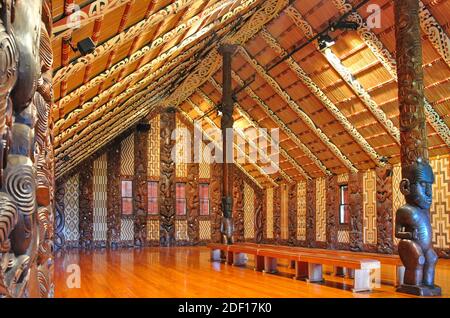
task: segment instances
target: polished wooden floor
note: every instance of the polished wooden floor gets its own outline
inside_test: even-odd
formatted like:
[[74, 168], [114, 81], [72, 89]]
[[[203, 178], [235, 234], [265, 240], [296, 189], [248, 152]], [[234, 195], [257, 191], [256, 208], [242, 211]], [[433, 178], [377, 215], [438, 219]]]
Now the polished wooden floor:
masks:
[[[352, 293], [350, 280], [327, 275], [323, 284], [309, 283], [292, 279], [292, 271], [282, 264], [280, 273], [275, 275], [256, 272], [250, 269], [251, 259], [247, 268], [235, 267], [219, 263], [209, 262], [209, 250], [204, 247], [181, 247], [179, 248], [167, 248], [125, 249], [113, 251], [96, 251], [84, 252], [72, 251], [57, 255], [55, 263], [55, 296], [76, 298], [93, 297], [112, 297], [131, 298], [135, 297], [184, 298], [247, 297], [251, 298], [282, 297], [290, 298], [323, 297], [375, 297], [379, 298], [394, 297], [410, 297], [407, 295], [396, 293], [394, 286], [384, 285], [371, 293]], [[444, 297], [450, 297], [450, 260], [439, 260], [436, 282], [442, 287]], [[73, 270], [72, 264], [78, 264], [81, 271], [81, 288], [68, 288], [67, 281], [73, 277], [67, 270]], [[389, 270], [383, 272], [383, 278], [389, 277]]]

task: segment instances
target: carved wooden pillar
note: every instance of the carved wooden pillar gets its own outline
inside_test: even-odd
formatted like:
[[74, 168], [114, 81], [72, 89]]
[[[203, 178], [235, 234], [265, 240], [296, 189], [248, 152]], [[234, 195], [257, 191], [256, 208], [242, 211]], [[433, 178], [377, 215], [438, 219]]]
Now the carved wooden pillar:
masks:
[[362, 251], [363, 249], [363, 185], [363, 177], [362, 173], [359, 172], [355, 173], [351, 173], [349, 176], [349, 203], [350, 225], [350, 250], [355, 251]]
[[[232, 56], [236, 49], [236, 46], [232, 45], [222, 45], [219, 50], [223, 58], [223, 64], [222, 68], [223, 74], [223, 81], [222, 112], [223, 114], [221, 120], [223, 160], [222, 208], [223, 217], [228, 218], [232, 218], [233, 194], [234, 163], [233, 162], [233, 138], [230, 133], [232, 130], [234, 121], [233, 116], [234, 105], [232, 93], [232, 89], [231, 64]], [[227, 238], [227, 240], [231, 240], [231, 238]]]
[[235, 242], [244, 242], [244, 203], [243, 199], [244, 187], [244, 180], [242, 176], [242, 172], [238, 169], [234, 169], [235, 176], [234, 180], [233, 197], [233, 216], [234, 232], [234, 236]]
[[315, 247], [316, 243], [316, 198], [315, 200], [316, 194], [316, 180], [307, 180], [306, 199], [306, 243], [308, 247]]
[[175, 245], [175, 200], [176, 196], [175, 181], [175, 163], [171, 156], [172, 150], [175, 145], [175, 140], [172, 140], [172, 133], [176, 127], [176, 116], [175, 109], [171, 108], [168, 108], [161, 113], [160, 134], [161, 138], [160, 161], [160, 167], [161, 171], [159, 187], [160, 230], [160, 245], [166, 247]]
[[327, 231], [326, 236], [327, 244], [327, 248], [332, 249], [336, 249], [338, 241], [338, 229], [339, 211], [338, 184], [336, 175], [332, 175], [327, 177], [326, 182], [326, 198], [327, 214], [326, 219], [327, 225], [326, 227]]
[[147, 122], [142, 122], [137, 125], [134, 140], [134, 158], [133, 199], [134, 211], [135, 215], [134, 220], [134, 240], [135, 246], [144, 246], [147, 241], [147, 218], [148, 196], [147, 180], [148, 158], [148, 136], [149, 126]]
[[[378, 253], [393, 254], [393, 211], [392, 180], [392, 173], [393, 169], [391, 165], [387, 165], [384, 167], [376, 167], [376, 188], [377, 210], [377, 249]], [[399, 191], [396, 188], [395, 191]]]
[[256, 243], [262, 243], [264, 238], [265, 220], [265, 214], [264, 210], [265, 210], [264, 192], [263, 190], [256, 187], [254, 187], [255, 195], [255, 200], [254, 204], [255, 208], [255, 239]]
[[121, 183], [120, 178], [121, 156], [121, 145], [118, 141], [107, 153], [107, 169], [108, 173], [107, 184], [107, 246], [113, 247], [117, 247], [120, 242], [121, 222]]
[[281, 238], [281, 187], [275, 187], [273, 193], [273, 216], [274, 240], [276, 244], [280, 244]]
[[295, 184], [291, 184], [288, 188], [288, 243], [291, 245], [296, 245], [297, 239], [297, 185]]
[[83, 165], [80, 170], [79, 179], [79, 222], [80, 244], [81, 248], [91, 248], [93, 241], [93, 173], [93, 161], [91, 160]]

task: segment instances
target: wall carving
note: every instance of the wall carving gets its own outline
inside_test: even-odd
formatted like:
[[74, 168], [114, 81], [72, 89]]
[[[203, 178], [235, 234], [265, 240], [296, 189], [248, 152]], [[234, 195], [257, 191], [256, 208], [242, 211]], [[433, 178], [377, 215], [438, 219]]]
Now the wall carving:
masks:
[[363, 251], [363, 187], [362, 173], [351, 173], [349, 177], [349, 203], [350, 225], [350, 249], [353, 251]]
[[281, 239], [281, 188], [279, 187], [275, 187], [277, 188], [273, 188], [273, 237], [276, 243], [280, 243]]
[[66, 234], [64, 230], [66, 225], [65, 204], [65, 181], [60, 182], [56, 183], [55, 190], [55, 210], [56, 216], [55, 214], [54, 235], [54, 250], [57, 251], [61, 249], [65, 244], [66, 238]]
[[134, 145], [134, 179], [133, 185], [134, 231], [134, 242], [135, 246], [145, 246], [147, 239], [147, 228], [146, 230], [147, 223], [148, 197], [147, 179], [148, 171], [147, 172], [148, 164], [148, 137], [149, 131], [147, 130], [146, 121], [139, 123], [135, 132]]
[[187, 183], [186, 187], [187, 203], [187, 233], [189, 241], [193, 244], [197, 244], [200, 240], [199, 233], [199, 190], [198, 186], [199, 176], [199, 163], [191, 163], [187, 165]]
[[307, 213], [306, 204], [306, 181], [302, 181], [304, 182], [299, 182], [297, 185], [297, 240], [301, 241], [305, 241], [306, 239], [306, 211]]
[[148, 136], [148, 152], [147, 156], [148, 160], [148, 165], [147, 169], [148, 177], [159, 177], [160, 171], [160, 116], [158, 113], [154, 118], [150, 120], [150, 128]]
[[308, 247], [316, 247], [316, 197], [315, 199], [316, 193], [316, 180], [308, 180], [306, 184], [306, 240], [305, 245]]
[[171, 139], [171, 135], [175, 128], [175, 118], [176, 114], [174, 109], [169, 108], [163, 111], [160, 116], [161, 120], [160, 127], [161, 148], [160, 155], [160, 163], [161, 171], [160, 175], [159, 192], [160, 226], [160, 246], [173, 246], [175, 242], [175, 164], [171, 157], [171, 153], [174, 146], [174, 140]]
[[269, 239], [273, 239], [274, 237], [274, 220], [273, 216], [274, 206], [274, 188], [267, 188], [266, 191], [266, 209], [267, 213], [266, 232], [266, 238]]
[[222, 215], [221, 208], [222, 188], [221, 190], [222, 180], [222, 164], [216, 163], [212, 163], [212, 173], [210, 185], [211, 211], [210, 209], [211, 215], [210, 221], [211, 227], [210, 235], [212, 242], [221, 242], [220, 224]]
[[314, 181], [316, 181], [316, 192], [315, 197], [316, 203], [315, 201], [316, 207], [315, 209], [316, 213], [315, 221], [316, 231], [316, 242], [326, 242], [326, 233], [327, 229], [326, 227], [327, 223], [326, 218], [327, 214], [326, 213], [326, 178], [318, 178]]
[[92, 248], [93, 238], [93, 221], [94, 223], [93, 214], [93, 166], [92, 161], [88, 161], [88, 162], [84, 164], [80, 170], [79, 179], [79, 222], [80, 244], [81, 248]]
[[376, 167], [376, 195], [377, 221], [376, 225], [377, 237], [377, 252], [380, 253], [393, 254], [393, 198], [392, 177], [393, 169], [391, 165], [387, 165], [384, 167]]
[[253, 189], [249, 186], [247, 182], [244, 182], [244, 239], [246, 240], [255, 238], [255, 208], [254, 204], [255, 200], [254, 193]]
[[376, 244], [377, 240], [377, 211], [376, 207], [377, 203], [376, 198], [377, 193], [376, 190], [376, 175], [375, 170], [369, 170], [363, 173], [363, 202], [364, 200], [363, 209], [363, 222], [364, 226], [363, 239], [364, 244]]
[[65, 183], [61, 184], [64, 188], [64, 197], [62, 198], [57, 197], [57, 203], [59, 205], [58, 200], [63, 199], [64, 215], [65, 222], [64, 226], [65, 246], [70, 247], [78, 247], [80, 238], [79, 231], [79, 175], [77, 174], [67, 179]]
[[121, 150], [120, 143], [116, 143], [107, 153], [107, 169], [108, 173], [107, 190], [107, 246], [113, 247], [117, 247], [120, 242], [121, 226], [121, 182], [120, 178], [121, 164]]
[[326, 236], [327, 248], [331, 249], [335, 249], [337, 247], [338, 239], [339, 212], [339, 200], [338, 193], [339, 189], [337, 176], [328, 176], [326, 179]]
[[288, 243], [291, 245], [295, 245], [297, 236], [297, 205], [298, 201], [297, 196], [298, 193], [296, 184], [291, 184], [288, 188]]
[[264, 238], [264, 227], [266, 220], [265, 205], [265, 201], [264, 194], [263, 190], [258, 188], [254, 188], [255, 194], [254, 202], [255, 208], [255, 239], [256, 243], [262, 243]]
[[234, 233], [234, 242], [240, 242], [244, 241], [244, 179], [242, 176], [242, 172], [238, 169], [233, 169], [234, 174], [233, 195], [233, 211]]
[[93, 162], [93, 199], [92, 203], [93, 207], [93, 238], [95, 246], [105, 247], [107, 238], [107, 155], [103, 154]]

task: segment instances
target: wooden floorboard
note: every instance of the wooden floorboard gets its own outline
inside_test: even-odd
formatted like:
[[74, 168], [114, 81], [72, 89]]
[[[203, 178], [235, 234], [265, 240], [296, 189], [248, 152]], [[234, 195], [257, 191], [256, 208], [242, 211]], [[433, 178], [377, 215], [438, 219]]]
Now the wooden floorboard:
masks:
[[[272, 298], [344, 297], [374, 297], [378, 298], [397, 297], [411, 297], [404, 294], [396, 293], [394, 286], [384, 285], [371, 293], [352, 293], [351, 288], [351, 280], [326, 275], [324, 284], [309, 283], [291, 279], [293, 271], [280, 264], [281, 273], [275, 275], [252, 271], [249, 266], [245, 268], [235, 267], [221, 263], [213, 263], [209, 261], [209, 250], [204, 247], [180, 247], [178, 248], [157, 248], [85, 251], [81, 252], [75, 250], [58, 254], [55, 260], [55, 297], [71, 297], [75, 298], [96, 297], [113, 297], [132, 298], [136, 297], [181, 298], [212, 298], [221, 297]], [[439, 260], [436, 281], [442, 288], [444, 297], [450, 297], [450, 260]], [[79, 264], [81, 272], [81, 288], [68, 288], [67, 282], [72, 276], [67, 271], [70, 264]], [[249, 264], [253, 264], [251, 258]]]

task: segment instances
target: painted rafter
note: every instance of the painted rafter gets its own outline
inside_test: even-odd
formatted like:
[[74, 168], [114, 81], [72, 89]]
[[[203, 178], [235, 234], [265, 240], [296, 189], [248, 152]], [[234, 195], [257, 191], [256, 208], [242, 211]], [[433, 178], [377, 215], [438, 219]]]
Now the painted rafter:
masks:
[[[395, 81], [398, 81], [397, 73], [396, 60], [374, 32], [371, 31], [363, 17], [354, 11], [348, 17], [349, 20], [356, 22], [358, 26], [357, 31], [361, 38], [384, 67], [388, 71]], [[432, 43], [439, 46], [438, 52], [447, 52], [447, 58], [442, 53], [441, 55], [446, 61], [450, 60], [450, 41], [448, 37], [425, 6], [420, 5], [420, 20], [422, 28], [429, 38]], [[450, 147], [450, 129], [426, 98], [424, 102], [427, 120], [446, 144]], [[354, 9], [353, 6], [346, 0], [331, 0], [342, 15]]]
[[246, 50], [242, 46], [238, 50], [244, 58], [256, 71], [274, 90], [290, 107], [302, 120], [311, 130], [327, 147], [350, 171], [355, 172], [359, 171], [353, 164], [340, 150], [328, 137], [320, 128], [316, 126], [312, 120], [290, 96], [286, 91], [282, 89], [275, 79], [266, 72], [264, 68], [260, 65], [258, 61], [251, 57]]
[[[290, 138], [303, 152], [325, 175], [331, 175], [332, 173], [327, 168], [295, 134], [278, 116], [250, 87], [246, 87], [244, 90], [250, 98], [251, 98], [262, 108], [269, 118], [274, 121], [283, 132], [290, 137]], [[232, 70], [232, 76], [234, 80], [242, 86], [244, 85], [244, 81]]]
[[[156, 47], [173, 39], [173, 35], [167, 36], [172, 31], [178, 33], [186, 27], [181, 25], [171, 31], [159, 37], [149, 45], [144, 47], [130, 56], [124, 59], [97, 76], [84, 85], [81, 86], [65, 97], [60, 100], [54, 110], [60, 116], [54, 116], [54, 118], [61, 118], [59, 111], [64, 110], [64, 106], [81, 95], [93, 88], [100, 85], [116, 74], [124, 71], [128, 65], [138, 60], [143, 61], [148, 54]], [[179, 51], [185, 48], [205, 34], [223, 24], [223, 21], [219, 19], [214, 21], [195, 34], [179, 43], [170, 49], [161, 54], [143, 66], [139, 67], [124, 79], [123, 78], [115, 84], [110, 87], [106, 90], [102, 91], [96, 96], [81, 107], [91, 107], [104, 98], [109, 99], [111, 93], [115, 91], [120, 91], [124, 86], [129, 85], [135, 78], [150, 71], [155, 67], [162, 64], [165, 60], [175, 55]], [[64, 118], [55, 124], [57, 129], [64, 124]], [[199, 16], [194, 16], [190, 21], [199, 20]], [[208, 10], [207, 16], [216, 11]], [[63, 114], [67, 117], [68, 114]]]
[[[339, 109], [327, 96], [320, 88], [307, 74], [292, 57], [288, 57], [285, 61], [290, 68], [301, 80], [304, 85], [310, 89], [310, 90], [317, 98], [344, 128], [347, 132], [374, 162], [378, 165], [382, 166], [384, 165], [379, 154], [373, 148]], [[267, 44], [276, 52], [284, 57], [288, 55], [288, 53], [272, 35], [264, 28], [260, 33], [260, 34]]]
[[65, 79], [67, 79], [83, 69], [88, 64], [93, 63], [98, 59], [110, 53], [114, 49], [142, 33], [145, 32], [152, 27], [170, 16], [178, 13], [186, 6], [197, 0], [178, 0], [168, 6], [151, 15], [146, 19], [141, 21], [123, 32], [118, 34], [112, 38], [97, 47], [93, 53], [80, 57], [75, 61], [69, 65], [58, 70], [55, 74], [53, 80], [55, 85]]
[[[280, 145], [280, 152], [283, 157], [306, 179], [312, 179], [308, 174], [286, 150]], [[258, 122], [251, 117], [237, 101], [234, 105], [235, 108], [238, 112], [239, 116], [243, 117], [246, 121], [256, 129], [262, 129]], [[210, 77], [209, 81], [220, 94], [222, 94], [222, 87], [215, 81], [214, 77]], [[208, 96], [199, 89], [196, 92], [201, 95], [205, 99], [210, 100]], [[269, 144], [272, 143], [272, 139], [269, 134], [265, 133], [264, 136]]]
[[[263, 189], [262, 185], [245, 169], [238, 163], [235, 163], [236, 166], [248, 177], [261, 189]], [[200, 127], [203, 136], [204, 136], [211, 142], [215, 144], [216, 149], [222, 149], [220, 144], [216, 141], [209, 135], [207, 133], [203, 128], [204, 127]], [[187, 121], [191, 123], [193, 120], [187, 113], [182, 110], [178, 111]]]
[[[325, 52], [321, 52], [330, 64], [338, 73], [344, 81], [356, 94], [367, 108], [375, 117], [378, 121], [386, 130], [389, 134], [396, 142], [398, 144], [400, 144], [400, 134], [399, 130], [387, 116], [385, 112], [381, 109], [347, 67], [345, 67], [339, 57], [334, 54], [331, 48], [325, 50]], [[309, 39], [315, 36], [316, 34], [312, 27], [303, 17], [299, 11], [292, 6], [291, 6], [285, 11], [297, 27], [302, 30], [305, 36]]]
[[[282, 177], [288, 181], [289, 183], [293, 182], [292, 178], [280, 167], [278, 163], [274, 162], [268, 155], [267, 157], [266, 151], [257, 146], [254, 141], [249, 138], [245, 133], [239, 129], [234, 129], [234, 132], [238, 134], [241, 138], [247, 142], [251, 148], [256, 150], [259, 155], [261, 156], [264, 161], [269, 162], [271, 166], [279, 171]], [[208, 110], [205, 112], [207, 113], [211, 110], [216, 109], [217, 105], [210, 99], [205, 95], [201, 94], [199, 90], [195, 90], [203, 99], [208, 105]], [[195, 107], [196, 110], [199, 109], [197, 105], [194, 104], [190, 98], [188, 98], [188, 102]], [[212, 121], [208, 115], [207, 118]]]
[[[244, 156], [247, 161], [248, 162], [254, 167], [258, 170], [259, 173], [265, 177], [268, 181], [272, 183], [272, 185], [277, 186], [277, 183], [267, 174], [264, 171], [260, 166], [252, 162], [251, 161], [250, 157], [243, 151], [238, 146], [234, 141], [233, 143], [234, 149], [240, 154]], [[205, 113], [194, 103], [188, 98], [187, 101], [192, 108], [196, 112], [199, 114], [199, 117], [203, 117], [212, 128], [219, 129], [220, 131], [220, 128], [216, 125], [214, 121], [212, 120], [207, 116], [205, 116]], [[191, 120], [195, 120], [195, 118], [191, 118]]]
[[[169, 106], [177, 106], [193, 93], [196, 89], [206, 82], [210, 76], [216, 72], [221, 64], [221, 57], [217, 49], [213, 49], [206, 57], [198, 67], [175, 91], [175, 92], [164, 101], [164, 105]], [[256, 11], [239, 31], [232, 35], [225, 38], [222, 43], [241, 45], [245, 43], [259, 31], [263, 26], [269, 22], [283, 10], [290, 2], [286, 0], [265, 0], [260, 8]], [[239, 6], [232, 11], [235, 12], [239, 7]]]

